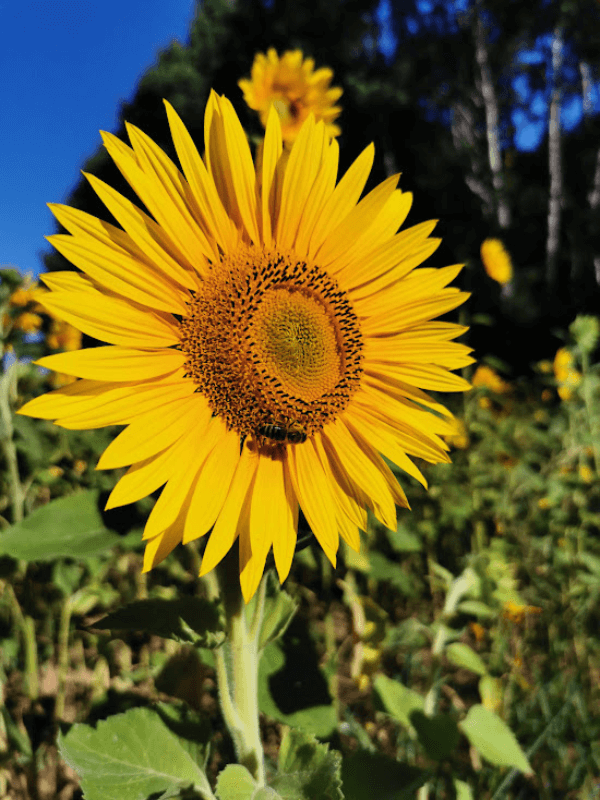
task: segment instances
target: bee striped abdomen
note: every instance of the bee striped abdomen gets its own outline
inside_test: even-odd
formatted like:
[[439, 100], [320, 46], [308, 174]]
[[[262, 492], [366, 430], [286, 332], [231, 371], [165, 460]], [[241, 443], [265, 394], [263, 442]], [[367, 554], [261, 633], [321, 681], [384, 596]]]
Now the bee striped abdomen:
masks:
[[257, 431], [257, 436], [277, 442], [288, 444], [299, 444], [305, 442], [307, 438], [307, 434], [300, 428], [269, 423], [259, 427]]

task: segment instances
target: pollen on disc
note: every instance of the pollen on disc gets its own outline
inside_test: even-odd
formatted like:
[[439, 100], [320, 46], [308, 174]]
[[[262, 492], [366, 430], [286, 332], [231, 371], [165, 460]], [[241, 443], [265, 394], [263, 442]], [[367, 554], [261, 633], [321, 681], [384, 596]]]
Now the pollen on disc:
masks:
[[343, 357], [340, 350], [339, 339], [332, 313], [312, 294], [286, 287], [273, 289], [264, 294], [260, 306], [252, 320], [251, 333], [253, 340], [253, 350], [267, 372], [279, 381], [288, 395], [310, 402], [319, 398], [334, 388], [340, 379], [343, 368]]

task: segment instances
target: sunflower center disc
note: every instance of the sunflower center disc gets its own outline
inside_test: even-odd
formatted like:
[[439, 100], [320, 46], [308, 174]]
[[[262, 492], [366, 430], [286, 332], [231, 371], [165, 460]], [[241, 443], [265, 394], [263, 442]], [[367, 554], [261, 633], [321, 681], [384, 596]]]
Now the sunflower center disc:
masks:
[[186, 355], [186, 372], [207, 398], [215, 415], [221, 416], [230, 428], [245, 436], [257, 435], [264, 425], [295, 426], [310, 436], [342, 412], [358, 387], [362, 370], [362, 338], [358, 319], [344, 293], [327, 273], [315, 265], [298, 260], [291, 253], [271, 251], [252, 246], [242, 248], [213, 265], [189, 307], [189, 315], [181, 320], [181, 347]]
[[254, 316], [251, 328], [254, 340], [252, 350], [267, 372], [282, 384], [290, 396], [305, 401], [314, 401], [333, 389], [340, 379], [343, 368], [335, 322], [319, 298], [295, 289], [286, 287], [271, 290], [266, 293]]

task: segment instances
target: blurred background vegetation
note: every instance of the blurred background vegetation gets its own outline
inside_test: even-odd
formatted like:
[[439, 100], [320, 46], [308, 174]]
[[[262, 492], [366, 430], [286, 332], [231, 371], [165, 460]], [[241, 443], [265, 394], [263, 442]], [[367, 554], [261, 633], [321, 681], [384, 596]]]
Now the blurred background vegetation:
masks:
[[[330, 741], [344, 753], [382, 753], [431, 770], [430, 798], [592, 799], [600, 797], [600, 378], [598, 366], [600, 275], [600, 6], [597, 0], [466, 0], [460, 3], [431, 0], [316, 0], [309, 4], [279, 0], [207, 0], [199, 4], [187, 45], [172, 44], [142, 78], [133, 100], [122, 107], [120, 117], [142, 128], [174, 157], [162, 100], [170, 100], [201, 147], [205, 102], [211, 88], [230, 97], [251, 137], [262, 135], [257, 116], [243, 104], [237, 80], [248, 75], [256, 51], [298, 49], [335, 72], [334, 84], [342, 86], [341, 166], [344, 170], [369, 141], [377, 145], [371, 186], [399, 170], [402, 188], [415, 194], [408, 225], [435, 217], [444, 242], [426, 266], [467, 262], [459, 281], [474, 294], [460, 317], [481, 366], [466, 372], [475, 389], [451, 407], [458, 418], [452, 464], [425, 468], [429, 491], [402, 475], [413, 511], [400, 513], [396, 533], [371, 524], [359, 556], [346, 551], [334, 573], [312, 547], [299, 553], [287, 588], [300, 604], [299, 614], [264, 665], [261, 702], [266, 753], [275, 755], [282, 724], [300, 724]], [[154, 499], [107, 513], [99, 511], [118, 474], [93, 470], [115, 430], [67, 430], [12, 414], [25, 400], [70, 379], [35, 369], [27, 359], [82, 346], [78, 332], [40, 312], [34, 289], [15, 271], [3, 270], [0, 294], [5, 369], [0, 388], [0, 582], [0, 674], [4, 695], [0, 728], [0, 796], [12, 800], [81, 798], [75, 774], [58, 760], [55, 743], [58, 727], [174, 697], [181, 717], [210, 727], [212, 775], [232, 756], [219, 715], [210, 656], [201, 661], [187, 648], [143, 634], [116, 641], [90, 629], [102, 615], [133, 599], [197, 593], [198, 552], [182, 546], [147, 577], [141, 575], [141, 528]], [[476, 702], [500, 714], [514, 732], [536, 771], [532, 779], [487, 763], [463, 740], [441, 753], [398, 710], [400, 683], [422, 699], [435, 697], [436, 713], [460, 717]], [[44, 525], [44, 506], [62, 497], [70, 535], [61, 541], [49, 534], [44, 557], [27, 551], [25, 523]], [[512, 262], [512, 279], [501, 281], [480, 255], [481, 244], [488, 239], [501, 240]], [[83, 167], [135, 199], [102, 148]], [[109, 220], [108, 213], [82, 179], [67, 203]], [[524, 123], [540, 124], [540, 141], [524, 150]], [[44, 257], [48, 271], [72, 268], [57, 252]], [[77, 493], [84, 513], [75, 521], [67, 499]]]

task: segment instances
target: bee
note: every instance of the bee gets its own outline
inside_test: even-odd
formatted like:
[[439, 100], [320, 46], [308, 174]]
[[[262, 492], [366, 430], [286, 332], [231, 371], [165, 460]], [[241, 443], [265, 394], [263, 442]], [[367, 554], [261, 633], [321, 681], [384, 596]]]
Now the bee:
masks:
[[278, 424], [273, 424], [269, 423], [260, 426], [257, 431], [257, 436], [277, 442], [287, 444], [299, 444], [305, 442], [307, 438], [307, 433], [297, 426], [291, 425], [286, 426]]

